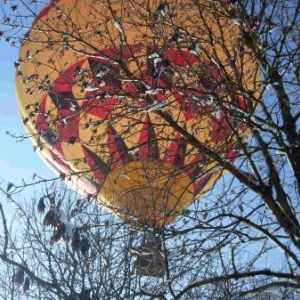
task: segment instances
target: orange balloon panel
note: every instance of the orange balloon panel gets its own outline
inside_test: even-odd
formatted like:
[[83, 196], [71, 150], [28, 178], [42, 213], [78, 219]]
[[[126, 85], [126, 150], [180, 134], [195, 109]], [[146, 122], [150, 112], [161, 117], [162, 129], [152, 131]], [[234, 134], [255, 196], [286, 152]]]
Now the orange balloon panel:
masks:
[[[228, 55], [232, 54], [236, 68], [244, 71], [240, 73], [247, 88], [255, 93], [257, 77], [249, 54], [236, 55], [236, 27], [225, 19], [216, 24], [211, 13], [205, 13], [203, 19], [190, 1], [180, 1], [175, 4], [156, 1], [130, 1], [56, 0], [44, 8], [37, 17], [20, 52], [20, 66], [15, 80], [20, 113], [28, 133], [32, 138], [38, 152], [48, 165], [64, 178], [69, 178], [75, 187], [85, 194], [97, 196], [97, 201], [127, 221], [134, 219], [157, 226], [172, 222], [176, 216], [212, 187], [222, 172], [214, 161], [202, 154], [165, 120], [165, 116], [213, 149], [217, 149], [221, 156], [233, 160], [236, 152], [236, 142], [232, 136], [232, 127], [236, 128], [241, 134], [247, 135], [247, 129], [240, 124], [234, 124], [232, 118], [219, 109], [212, 94], [217, 94], [237, 109], [245, 109], [246, 104], [240, 96], [232, 98], [227, 94], [222, 72], [234, 78], [233, 69], [227, 66], [221, 71], [207, 59], [212, 56], [220, 64], [228, 64]], [[225, 39], [226, 55], [218, 43], [211, 47], [210, 35], [204, 32], [205, 25], [216, 38]]]

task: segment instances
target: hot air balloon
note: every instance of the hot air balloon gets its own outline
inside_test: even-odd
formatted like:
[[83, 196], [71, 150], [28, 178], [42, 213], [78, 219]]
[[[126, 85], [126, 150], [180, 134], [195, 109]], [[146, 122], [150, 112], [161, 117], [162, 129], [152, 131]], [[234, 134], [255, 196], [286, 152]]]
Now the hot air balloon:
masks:
[[256, 93], [258, 76], [249, 52], [240, 50], [238, 28], [226, 17], [215, 19], [212, 7], [217, 4], [200, 1], [197, 7], [190, 1], [122, 0], [118, 1], [70, 0], [56, 0], [46, 5], [37, 16], [22, 45], [16, 79], [16, 91], [21, 118], [37, 152], [50, 167], [77, 190], [103, 205], [127, 222], [137, 222], [158, 228], [170, 223], [183, 211], [212, 187], [223, 171], [214, 159], [200, 152], [187, 136], [193, 137], [226, 159], [234, 160], [238, 150], [234, 131], [246, 137], [250, 134], [247, 129], [224, 110], [225, 104], [234, 111], [254, 109], [255, 103], [246, 103], [236, 85], [228, 86], [225, 76], [232, 78], [233, 82], [242, 81], [246, 90]]

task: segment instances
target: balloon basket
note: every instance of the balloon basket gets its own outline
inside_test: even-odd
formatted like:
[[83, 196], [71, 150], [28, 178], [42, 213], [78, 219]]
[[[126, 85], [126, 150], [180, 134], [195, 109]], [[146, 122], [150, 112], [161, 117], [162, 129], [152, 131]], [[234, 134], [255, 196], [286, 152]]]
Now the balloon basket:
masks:
[[165, 266], [165, 256], [161, 249], [161, 245], [152, 239], [150, 239], [141, 246], [139, 248], [131, 249], [131, 252], [136, 256], [135, 267], [135, 273], [139, 276], [162, 277], [164, 276]]
[[154, 252], [153, 250], [153, 253], [143, 254], [139, 254], [137, 255], [137, 259], [135, 263], [135, 270], [137, 275], [142, 276], [159, 277], [163, 277], [165, 268], [164, 263], [164, 257], [160, 254], [162, 253]]

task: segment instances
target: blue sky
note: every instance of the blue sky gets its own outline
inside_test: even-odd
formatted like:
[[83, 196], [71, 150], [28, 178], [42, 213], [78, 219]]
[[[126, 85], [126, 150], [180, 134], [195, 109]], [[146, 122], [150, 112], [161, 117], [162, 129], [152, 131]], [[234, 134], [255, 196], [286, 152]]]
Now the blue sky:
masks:
[[6, 130], [16, 135], [24, 134], [24, 131], [22, 123], [19, 118], [15, 93], [14, 84], [14, 62], [18, 56], [18, 49], [10, 47], [5, 41], [0, 41], [0, 104], [0, 172], [0, 182], [13, 182], [17, 184], [21, 183], [23, 177], [26, 181], [30, 181], [33, 174], [36, 173], [49, 177], [54, 175], [52, 173], [33, 150], [31, 142], [28, 140], [18, 142], [13, 138], [6, 134]]

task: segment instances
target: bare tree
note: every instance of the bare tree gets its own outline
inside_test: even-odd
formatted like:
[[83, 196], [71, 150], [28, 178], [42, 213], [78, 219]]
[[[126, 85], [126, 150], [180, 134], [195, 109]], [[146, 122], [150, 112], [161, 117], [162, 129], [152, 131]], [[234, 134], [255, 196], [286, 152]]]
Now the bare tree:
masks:
[[8, 206], [14, 206], [15, 213], [11, 218], [11, 223], [7, 222], [3, 206], [1, 204], [2, 223], [1, 240], [2, 238], [1, 259], [6, 265], [1, 271], [1, 295], [3, 299], [9, 295], [10, 299], [19, 299], [28, 297], [34, 299], [118, 299], [131, 293], [130, 288], [134, 281], [129, 279], [131, 259], [127, 250], [132, 242], [132, 236], [129, 226], [125, 226], [98, 206], [90, 204], [65, 189], [53, 185], [46, 188], [30, 200], [15, 201], [11, 198]]
[[[2, 229], [1, 240], [1, 259], [4, 264], [1, 270], [1, 295], [3, 299], [9, 295], [10, 299], [21, 299], [25, 297], [32, 299], [195, 299], [240, 299], [243, 295], [245, 299], [253, 299], [247, 294], [256, 293], [261, 294], [254, 299], [278, 299], [284, 295], [288, 299], [297, 299], [295, 293], [290, 290], [296, 287], [289, 279], [293, 278], [291, 272], [259, 267], [263, 260], [274, 251], [275, 246], [268, 245], [263, 236], [254, 235], [246, 228], [234, 222], [223, 225], [217, 225], [214, 219], [205, 219], [199, 209], [192, 210], [176, 221], [173, 226], [154, 233], [150, 227], [135, 227], [125, 224], [108, 213], [98, 205], [90, 203], [63, 188], [52, 185], [44, 188], [31, 199], [15, 200], [11, 196], [9, 206], [15, 206], [11, 225], [4, 216], [5, 210], [1, 204]], [[144, 276], [137, 266], [138, 255], [145, 238], [150, 235], [159, 237], [164, 276], [152, 277]], [[214, 217], [224, 222], [224, 216], [220, 213]], [[263, 245], [258, 251], [255, 244]], [[274, 277], [282, 280], [274, 282]]]
[[[131, 226], [117, 222], [116, 243], [108, 252], [111, 256], [108, 274], [99, 285], [107, 288], [103, 294], [97, 287], [97, 295], [109, 295], [107, 299], [137, 298], [156, 299], [296, 299], [299, 286], [299, 185], [300, 181], [299, 138], [299, 1], [268, 0], [260, 1], [122, 1], [121, 12], [113, 1], [72, 1], [67, 5], [52, 2], [54, 14], [32, 27], [30, 35], [22, 36], [22, 29], [30, 29], [31, 23], [28, 19], [37, 17], [36, 3], [19, 2], [18, 6], [11, 3], [3, 5], [3, 20], [1, 36], [13, 45], [36, 45], [37, 52], [24, 52], [20, 60], [16, 62], [18, 81], [26, 86], [19, 96], [28, 98], [28, 106], [22, 112], [24, 125], [29, 125], [29, 134], [34, 141], [36, 149], [43, 157], [59, 157], [58, 152], [52, 151], [60, 143], [90, 145], [97, 148], [101, 162], [93, 163], [93, 170], [79, 157], [66, 159], [66, 172], [60, 172], [60, 178], [66, 180], [77, 176], [85, 183], [98, 178], [95, 172], [107, 165], [131, 160], [137, 150], [130, 139], [146, 125], [145, 116], [151, 115], [159, 145], [150, 147], [150, 128], [146, 139], [148, 159], [160, 161], [163, 154], [168, 153], [172, 159], [195, 174], [194, 183], [203, 180], [209, 185], [198, 193], [201, 199], [186, 210], [170, 225], [155, 227], [144, 219], [137, 225], [134, 210], [124, 213], [124, 208], [116, 204], [100, 203], [121, 215]], [[138, 261], [142, 240], [150, 236], [154, 242], [158, 237], [164, 276], [157, 278], [133, 275], [134, 261]], [[61, 298], [80, 291], [72, 288], [71, 274], [61, 287], [56, 286], [56, 275], [39, 285]], [[121, 123], [121, 130], [111, 135], [122, 137], [118, 141], [123, 151], [108, 152], [111, 143], [107, 137]], [[15, 267], [26, 266], [25, 259], [18, 265], [6, 255], [8, 231], [4, 230], [4, 245], [2, 259]], [[99, 107], [111, 117], [100, 122], [89, 115], [90, 111]], [[68, 121], [80, 115], [80, 126], [89, 132], [84, 138], [74, 131], [74, 123]], [[78, 214], [78, 225], [72, 227], [71, 240], [78, 233], [75, 228], [82, 226], [93, 214]], [[66, 222], [57, 220], [54, 213], [54, 232], [51, 240], [62, 239], [56, 235], [59, 228], [66, 229]], [[34, 237], [27, 238], [32, 247], [39, 249], [51, 241], [48, 236], [36, 246]], [[38, 101], [40, 93], [47, 93], [47, 110]], [[11, 197], [20, 188], [12, 184], [4, 193]], [[189, 168], [183, 163], [192, 155], [202, 158], [190, 162]], [[102, 210], [93, 204], [88, 205], [102, 212], [95, 223], [103, 224]], [[23, 269], [27, 275], [38, 283], [36, 273]], [[94, 200], [100, 189], [97, 185], [88, 198]], [[113, 254], [122, 252], [122, 265]], [[107, 284], [118, 275], [117, 286]], [[87, 276], [97, 276], [96, 266]], [[41, 274], [52, 274], [50, 269], [42, 269]], [[70, 249], [67, 259], [76, 258]], [[43, 56], [46, 51], [50, 59], [45, 62]], [[59, 161], [51, 163], [53, 168], [60, 165]], [[97, 264], [102, 259], [98, 248]], [[75, 17], [84, 11], [84, 19]], [[179, 175], [174, 173], [172, 180], [176, 180]], [[53, 261], [60, 255], [55, 252]], [[80, 289], [85, 289], [83, 279]]]

